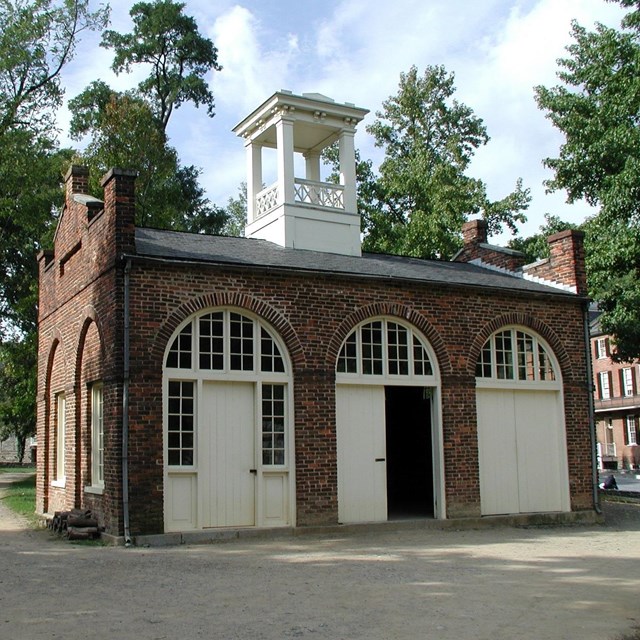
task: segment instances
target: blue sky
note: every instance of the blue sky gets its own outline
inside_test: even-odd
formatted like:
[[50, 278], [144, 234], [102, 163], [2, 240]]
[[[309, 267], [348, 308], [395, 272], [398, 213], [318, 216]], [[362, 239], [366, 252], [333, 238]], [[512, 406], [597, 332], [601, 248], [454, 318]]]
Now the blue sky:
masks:
[[[351, 102], [372, 111], [359, 128], [355, 142], [364, 157], [379, 163], [382, 157], [365, 130], [386, 97], [396, 93], [400, 73], [415, 64], [421, 72], [428, 65], [442, 64], [456, 76], [457, 97], [485, 121], [491, 141], [478, 152], [468, 173], [485, 181], [492, 200], [508, 195], [520, 176], [533, 197], [521, 235], [536, 234], [546, 211], [578, 223], [591, 213], [586, 204], [565, 205], [565, 193], [546, 195], [542, 181], [552, 176], [542, 165], [543, 158], [556, 155], [563, 138], [535, 106], [533, 86], [556, 84], [557, 58], [563, 56], [573, 17], [589, 29], [598, 21], [617, 27], [622, 13], [618, 5], [600, 0], [295, 0], [265, 1], [187, 0], [185, 12], [195, 18], [202, 33], [214, 41], [223, 70], [208, 78], [216, 98], [216, 116], [210, 120], [204, 111], [185, 106], [174, 112], [168, 130], [171, 144], [177, 149], [184, 164], [194, 164], [203, 170], [201, 181], [211, 201], [224, 206], [230, 196], [235, 196], [246, 171], [243, 143], [230, 129], [276, 90], [323, 93], [340, 102]], [[98, 48], [98, 37], [85, 37], [64, 76], [68, 99], [74, 97], [93, 80], [100, 78], [119, 90], [133, 87], [144, 73], [116, 76], [110, 72], [111, 52]], [[132, 29], [128, 13], [132, 2], [112, 0], [112, 28], [123, 33]], [[68, 116], [63, 110], [59, 119], [64, 143]], [[503, 244], [509, 237], [503, 235], [492, 240]]]

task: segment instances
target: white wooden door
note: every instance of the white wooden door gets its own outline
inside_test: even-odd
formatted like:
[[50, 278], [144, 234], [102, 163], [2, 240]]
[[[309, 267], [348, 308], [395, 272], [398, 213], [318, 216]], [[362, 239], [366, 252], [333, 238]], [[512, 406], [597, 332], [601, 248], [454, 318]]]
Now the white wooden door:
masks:
[[530, 391], [506, 389], [478, 389], [477, 393], [478, 435], [481, 500], [482, 515], [555, 511], [569, 510], [568, 476], [566, 458], [566, 447], [559, 391]]
[[372, 386], [340, 385], [336, 390], [336, 413], [338, 468], [338, 493], [339, 521], [345, 523], [387, 521], [386, 460], [385, 427], [385, 402], [384, 387]]
[[199, 489], [201, 521], [203, 527], [224, 527], [251, 526], [255, 524], [256, 501], [255, 416], [254, 384], [242, 382], [204, 382], [199, 425], [198, 485]]
[[519, 513], [518, 465], [515, 427], [514, 422], [514, 393], [510, 391], [482, 389], [477, 394], [478, 435], [481, 506], [482, 515], [513, 513]]
[[[564, 430], [561, 425], [559, 393], [554, 391], [537, 391], [535, 392], [517, 392], [515, 406], [515, 422], [517, 430], [519, 482], [519, 503], [521, 512], [565, 511], [564, 490], [567, 486], [566, 460]], [[566, 503], [566, 511], [570, 507]]]

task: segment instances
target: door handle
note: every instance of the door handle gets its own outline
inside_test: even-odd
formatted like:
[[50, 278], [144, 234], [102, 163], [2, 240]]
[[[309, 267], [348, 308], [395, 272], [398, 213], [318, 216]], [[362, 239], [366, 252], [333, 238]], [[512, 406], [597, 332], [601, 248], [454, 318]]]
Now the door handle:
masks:
[[384, 462], [387, 460], [384, 458], [377, 458], [376, 457], [375, 462]]
[[257, 469], [250, 469], [249, 472], [254, 475], [257, 475]]

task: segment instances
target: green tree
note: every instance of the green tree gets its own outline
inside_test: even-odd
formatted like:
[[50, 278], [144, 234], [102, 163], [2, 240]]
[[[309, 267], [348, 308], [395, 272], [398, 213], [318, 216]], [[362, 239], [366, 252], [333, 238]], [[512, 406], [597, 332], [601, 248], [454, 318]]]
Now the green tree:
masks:
[[151, 73], [135, 90], [117, 93], [102, 81], [95, 81], [68, 104], [72, 114], [70, 134], [77, 141], [88, 135], [90, 140], [80, 160], [90, 167], [92, 176], [91, 191], [99, 196], [99, 178], [112, 166], [130, 167], [138, 170], [136, 221], [138, 225], [195, 232], [218, 233], [226, 219], [226, 212], [209, 201], [198, 181], [201, 171], [193, 166], [181, 166], [176, 150], [168, 143], [166, 129], [173, 110], [188, 101], [198, 106], [206, 105], [209, 116], [213, 116], [213, 96], [203, 78], [207, 72], [220, 69], [217, 63], [217, 51], [212, 42], [199, 34], [195, 20], [183, 13], [184, 5], [167, 0], [157, 0], [152, 3], [137, 3], [130, 11], [135, 26], [131, 35], [105, 31], [101, 45], [114, 51], [113, 70], [117, 73], [130, 72], [134, 65], [150, 65]]
[[238, 196], [235, 198], [230, 197], [227, 204], [226, 211], [227, 218], [221, 232], [224, 235], [235, 237], [244, 237], [245, 233], [245, 229], [247, 222], [247, 186], [246, 182], [242, 182], [238, 189]]
[[0, 441], [15, 435], [18, 442], [18, 456], [21, 461], [25, 450], [26, 439], [35, 434], [36, 421], [35, 400], [36, 395], [37, 347], [37, 333], [33, 331], [21, 339], [14, 339], [0, 344]]
[[62, 70], [73, 57], [79, 36], [84, 31], [104, 28], [108, 19], [108, 9], [102, 9], [93, 13], [88, 10], [88, 0], [4, 0], [0, 5], [0, 136], [10, 130], [26, 128], [40, 132], [50, 129], [53, 123], [54, 111], [61, 103], [64, 92], [59, 79]]
[[53, 143], [45, 138], [37, 138], [30, 131], [9, 131], [0, 137], [0, 269], [4, 275], [0, 281], [0, 342], [6, 337], [28, 333], [36, 330], [37, 274], [36, 254], [48, 243], [56, 224], [58, 210], [62, 203], [63, 192], [61, 187], [63, 170], [71, 158], [71, 150], [58, 150]]
[[508, 246], [513, 249], [522, 252], [530, 263], [550, 256], [550, 252], [547, 238], [553, 234], [570, 229], [577, 229], [578, 225], [563, 221], [556, 215], [547, 214], [544, 214], [545, 223], [539, 227], [539, 233], [526, 238], [516, 237], [509, 241]]
[[59, 150], [55, 135], [55, 110], [60, 106], [63, 94], [60, 74], [73, 56], [82, 31], [103, 28], [108, 18], [108, 10], [88, 11], [88, 0], [2, 0], [0, 4], [0, 271], [3, 275], [0, 281], [0, 439], [15, 434], [23, 447], [26, 437], [35, 431], [35, 412], [37, 264], [36, 255], [55, 226], [57, 206], [62, 200], [61, 181], [62, 167], [71, 157], [69, 150]]
[[567, 48], [568, 56], [558, 61], [558, 77], [562, 84], [551, 88], [536, 87], [536, 98], [539, 106], [565, 137], [557, 158], [547, 158], [544, 163], [554, 171], [554, 177], [546, 184], [550, 190], [564, 189], [571, 204], [583, 200], [600, 209], [585, 225], [587, 268], [590, 293], [599, 304], [602, 329], [615, 337], [614, 360], [629, 360], [640, 356], [640, 3], [629, 0], [623, 0], [620, 5], [633, 9], [626, 14], [619, 30], [597, 24], [593, 32], [574, 22], [572, 28], [573, 42]]
[[103, 9], [93, 13], [88, 10], [88, 0], [5, 0], [0, 3], [0, 268], [4, 275], [0, 283], [0, 339], [8, 333], [32, 330], [35, 325], [35, 256], [43, 240], [55, 223], [55, 205], [60, 203], [61, 160], [70, 156], [68, 152], [58, 150], [53, 123], [56, 108], [60, 105], [63, 94], [60, 78], [63, 69], [73, 57], [80, 34], [84, 31], [105, 27], [109, 10]]
[[208, 72], [222, 69], [217, 62], [217, 50], [211, 41], [200, 34], [195, 20], [183, 13], [184, 3], [177, 3], [170, 0], [156, 0], [150, 3], [141, 2], [134, 5], [130, 12], [134, 25], [132, 34], [122, 34], [109, 30], [104, 33], [101, 46], [114, 50], [113, 71], [117, 74], [130, 71], [134, 65], [146, 64], [151, 66], [151, 74], [138, 85], [138, 92], [147, 99], [162, 130], [166, 130], [172, 112], [186, 102], [206, 106], [209, 117], [214, 116], [214, 98], [204, 77]]
[[399, 92], [384, 102], [382, 110], [376, 113], [377, 120], [366, 129], [374, 137], [376, 146], [384, 148], [385, 157], [379, 168], [379, 177], [367, 185], [368, 193], [374, 204], [365, 244], [368, 249], [429, 258], [448, 257], [461, 245], [461, 228], [468, 215], [480, 213], [488, 220], [490, 233], [500, 232], [504, 226], [515, 232], [516, 223], [526, 220], [523, 213], [530, 200], [529, 192], [518, 180], [514, 191], [499, 202], [488, 201], [485, 183], [465, 173], [476, 149], [488, 142], [489, 138], [482, 120], [474, 115], [471, 109], [454, 98], [454, 77], [441, 66], [428, 66], [421, 77], [415, 65], [409, 72], [400, 74]]
[[148, 102], [134, 91], [117, 93], [101, 81], [96, 81], [68, 103], [71, 112], [70, 135], [77, 140], [89, 135], [89, 142], [78, 160], [90, 168], [90, 190], [98, 196], [101, 191], [99, 183], [104, 173], [114, 166], [135, 168], [138, 172], [136, 206], [136, 223], [141, 226], [198, 232], [218, 232], [226, 218], [225, 212], [210, 203], [198, 181], [200, 171], [192, 166], [181, 166], [176, 150], [168, 144], [166, 135], [158, 123]]

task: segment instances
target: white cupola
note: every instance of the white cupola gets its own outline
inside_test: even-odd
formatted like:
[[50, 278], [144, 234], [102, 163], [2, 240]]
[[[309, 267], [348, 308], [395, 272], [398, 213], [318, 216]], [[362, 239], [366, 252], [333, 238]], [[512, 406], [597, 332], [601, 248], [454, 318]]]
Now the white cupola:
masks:
[[[369, 111], [348, 103], [340, 104], [325, 96], [316, 93], [299, 96], [283, 90], [274, 94], [233, 129], [236, 134], [244, 138], [247, 152], [247, 216], [246, 237], [264, 239], [284, 247], [360, 256], [360, 217], [357, 210], [354, 136], [357, 125]], [[339, 144], [340, 184], [322, 182], [320, 174], [320, 153], [337, 139]], [[277, 162], [277, 181], [263, 189], [262, 147], [276, 148]], [[294, 177], [294, 152], [301, 153], [305, 159], [305, 178]]]

